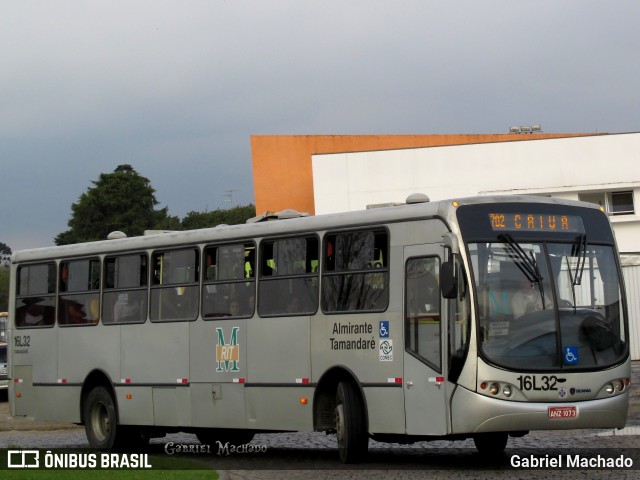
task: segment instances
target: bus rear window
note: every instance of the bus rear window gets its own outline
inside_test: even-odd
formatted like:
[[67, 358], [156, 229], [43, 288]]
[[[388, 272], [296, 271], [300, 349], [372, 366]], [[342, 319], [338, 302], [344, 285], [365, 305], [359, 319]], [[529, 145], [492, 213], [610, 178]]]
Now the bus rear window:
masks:
[[17, 277], [18, 281], [17, 288], [15, 319], [16, 327], [21, 328], [52, 326], [55, 322], [56, 267], [54, 263], [27, 265], [18, 267]]

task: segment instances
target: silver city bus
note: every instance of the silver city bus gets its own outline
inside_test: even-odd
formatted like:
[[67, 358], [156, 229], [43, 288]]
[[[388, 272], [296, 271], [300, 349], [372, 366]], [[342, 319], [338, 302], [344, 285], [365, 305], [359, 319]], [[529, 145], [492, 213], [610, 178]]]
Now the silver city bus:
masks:
[[92, 448], [139, 448], [151, 437], [177, 431], [193, 432], [201, 442], [250, 442], [255, 432], [320, 431], [336, 434], [339, 454], [343, 462], [356, 462], [366, 455], [369, 440], [408, 443], [427, 440], [472, 438], [480, 451], [501, 452], [510, 436], [521, 436], [532, 430], [624, 427], [627, 415], [630, 369], [627, 310], [615, 239], [607, 216], [594, 205], [534, 197], [487, 197], [435, 202], [413, 195], [407, 205], [328, 215], [286, 219], [18, 252], [13, 255], [9, 335], [11, 415], [84, 425]]

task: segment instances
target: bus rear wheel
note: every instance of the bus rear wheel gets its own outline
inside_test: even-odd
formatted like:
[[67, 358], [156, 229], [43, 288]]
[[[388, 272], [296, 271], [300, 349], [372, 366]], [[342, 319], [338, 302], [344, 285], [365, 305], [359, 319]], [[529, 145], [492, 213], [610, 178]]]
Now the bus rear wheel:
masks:
[[86, 435], [91, 447], [98, 449], [112, 449], [117, 446], [118, 427], [117, 424], [117, 415], [113, 398], [104, 386], [98, 386], [91, 390], [83, 404], [83, 412]]
[[351, 383], [347, 382], [342, 382], [338, 384], [336, 397], [335, 420], [339, 457], [343, 463], [356, 463], [362, 460], [366, 454], [368, 447], [368, 436], [365, 417], [359, 396]]

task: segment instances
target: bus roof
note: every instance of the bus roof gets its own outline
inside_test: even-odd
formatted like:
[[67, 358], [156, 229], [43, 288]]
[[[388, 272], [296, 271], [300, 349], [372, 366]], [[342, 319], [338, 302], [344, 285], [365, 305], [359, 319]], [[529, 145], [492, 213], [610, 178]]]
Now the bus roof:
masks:
[[35, 261], [54, 257], [59, 258], [143, 250], [206, 243], [210, 243], [291, 234], [340, 228], [347, 228], [429, 218], [441, 218], [457, 233], [454, 218], [456, 207], [464, 205], [491, 203], [523, 203], [527, 202], [564, 205], [572, 205], [599, 209], [597, 205], [582, 202], [539, 196], [510, 195], [512, 196], [486, 196], [444, 200], [338, 213], [290, 218], [283, 220], [219, 226], [208, 228], [98, 241], [61, 246], [32, 249], [15, 252], [12, 257], [12, 264]]

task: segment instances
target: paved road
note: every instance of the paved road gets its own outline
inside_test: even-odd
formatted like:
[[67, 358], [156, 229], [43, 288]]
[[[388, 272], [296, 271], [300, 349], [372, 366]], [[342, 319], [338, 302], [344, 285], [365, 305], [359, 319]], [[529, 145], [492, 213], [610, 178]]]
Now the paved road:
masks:
[[[223, 478], [230, 480], [252, 480], [278, 478], [293, 480], [300, 478], [363, 479], [386, 477], [390, 476], [409, 479], [429, 477], [433, 479], [470, 478], [508, 479], [531, 478], [585, 478], [585, 470], [514, 470], [509, 466], [511, 456], [515, 454], [521, 457], [574, 454], [584, 451], [591, 455], [594, 451], [608, 453], [621, 451], [634, 460], [637, 470], [589, 471], [589, 478], [640, 478], [640, 362], [634, 368], [628, 426], [624, 431], [599, 430], [535, 432], [521, 438], [510, 439], [506, 457], [498, 460], [486, 460], [476, 452], [472, 441], [454, 442], [423, 442], [408, 446], [381, 444], [370, 440], [370, 452], [366, 462], [355, 466], [343, 466], [337, 459], [335, 436], [328, 436], [321, 433], [289, 433], [256, 435], [252, 444], [266, 447], [266, 452], [225, 455], [215, 445], [211, 455], [194, 454], [189, 456], [223, 472]], [[12, 419], [8, 414], [8, 403], [0, 400], [0, 448], [84, 448], [88, 447], [83, 427], [34, 423], [23, 419]], [[152, 440], [151, 451], [163, 455], [167, 444], [198, 444], [194, 435], [176, 434]]]

